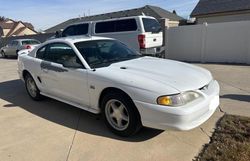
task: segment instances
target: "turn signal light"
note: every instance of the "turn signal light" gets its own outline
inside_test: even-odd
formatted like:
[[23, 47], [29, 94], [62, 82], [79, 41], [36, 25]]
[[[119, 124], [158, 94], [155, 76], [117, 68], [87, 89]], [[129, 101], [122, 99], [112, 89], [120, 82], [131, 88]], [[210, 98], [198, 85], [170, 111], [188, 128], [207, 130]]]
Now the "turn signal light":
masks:
[[162, 97], [159, 97], [157, 101], [158, 104], [163, 105], [168, 105], [166, 106], [171, 105], [172, 105], [172, 101], [170, 97], [166, 96]]

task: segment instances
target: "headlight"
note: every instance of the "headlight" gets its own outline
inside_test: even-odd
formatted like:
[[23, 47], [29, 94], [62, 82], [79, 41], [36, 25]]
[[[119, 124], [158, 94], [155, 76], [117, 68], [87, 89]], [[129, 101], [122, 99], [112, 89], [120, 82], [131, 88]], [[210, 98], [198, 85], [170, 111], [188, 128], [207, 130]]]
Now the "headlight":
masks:
[[171, 106], [181, 106], [186, 104], [200, 97], [201, 96], [200, 94], [196, 92], [190, 91], [191, 92], [187, 92], [175, 95], [167, 96], [161, 96], [157, 99], [157, 103], [160, 105]]

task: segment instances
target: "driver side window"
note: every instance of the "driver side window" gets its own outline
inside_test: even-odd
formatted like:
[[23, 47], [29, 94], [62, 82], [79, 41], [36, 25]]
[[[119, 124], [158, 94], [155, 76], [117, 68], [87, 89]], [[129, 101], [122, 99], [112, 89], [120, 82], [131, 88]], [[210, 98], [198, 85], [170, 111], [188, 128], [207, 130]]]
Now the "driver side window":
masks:
[[18, 46], [18, 41], [13, 41], [11, 45], [11, 46], [15, 47]]
[[71, 47], [66, 44], [62, 43], [53, 43], [41, 48], [37, 51], [37, 58], [38, 58], [51, 62], [57, 63], [63, 65], [64, 67], [71, 68], [84, 68], [80, 60]]

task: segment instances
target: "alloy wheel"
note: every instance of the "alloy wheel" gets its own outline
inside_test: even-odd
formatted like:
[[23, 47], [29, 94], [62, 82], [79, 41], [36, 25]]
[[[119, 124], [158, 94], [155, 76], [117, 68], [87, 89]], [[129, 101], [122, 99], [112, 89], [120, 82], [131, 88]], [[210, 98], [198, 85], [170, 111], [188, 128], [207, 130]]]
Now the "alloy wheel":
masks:
[[35, 83], [33, 79], [29, 77], [27, 80], [27, 88], [29, 93], [32, 97], [36, 97], [37, 93], [37, 88]]
[[128, 112], [125, 105], [121, 102], [115, 99], [111, 99], [113, 100], [110, 100], [106, 103], [105, 112], [106, 117], [110, 125], [115, 129], [119, 131], [123, 131], [124, 130], [128, 127], [129, 123], [129, 117]]

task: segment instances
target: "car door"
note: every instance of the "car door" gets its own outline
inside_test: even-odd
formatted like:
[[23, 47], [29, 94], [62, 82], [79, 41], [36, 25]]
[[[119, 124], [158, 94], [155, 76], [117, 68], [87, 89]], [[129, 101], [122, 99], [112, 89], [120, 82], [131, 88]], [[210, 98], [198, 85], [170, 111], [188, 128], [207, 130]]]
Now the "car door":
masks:
[[81, 106], [88, 107], [89, 105], [89, 95], [88, 86], [87, 71], [81, 63], [78, 57], [74, 51], [69, 45], [62, 43], [52, 43], [46, 47], [44, 59], [41, 63], [41, 79], [47, 92], [51, 95], [72, 103], [77, 104]]
[[8, 43], [4, 49], [4, 51], [6, 55], [10, 55], [12, 53], [10, 52], [13, 44], [13, 42], [12, 40], [9, 44]]
[[12, 41], [11, 45], [9, 46], [7, 55], [16, 56], [17, 54], [18, 41], [14, 41], [16, 40]]

